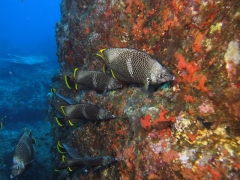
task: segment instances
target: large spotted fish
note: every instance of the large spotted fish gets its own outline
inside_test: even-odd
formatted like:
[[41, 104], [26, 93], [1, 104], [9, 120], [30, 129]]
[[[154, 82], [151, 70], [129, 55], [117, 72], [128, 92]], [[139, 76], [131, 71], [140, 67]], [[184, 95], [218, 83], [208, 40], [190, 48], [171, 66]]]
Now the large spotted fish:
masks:
[[104, 49], [99, 51], [103, 54], [96, 54], [104, 58], [107, 62], [107, 64], [116, 78], [122, 81], [124, 81], [130, 83], [134, 83], [142, 85], [144, 85], [145, 89], [147, 89], [149, 85], [158, 85], [169, 81], [174, 80], [174, 76], [164, 67], [156, 60], [151, 57], [151, 56], [144, 52], [133, 49], [127, 48], [111, 48], [107, 49]]
[[31, 134], [26, 131], [25, 131], [19, 140], [18, 144], [16, 146], [14, 151], [13, 162], [13, 166], [11, 167], [12, 171], [10, 178], [14, 178], [19, 175], [26, 171], [30, 166], [34, 159], [34, 155], [35, 153], [33, 145], [35, 143], [34, 139], [31, 138]]
[[98, 71], [80, 70], [77, 68], [75, 68], [73, 76], [73, 79], [67, 76], [65, 76], [65, 82], [67, 86], [67, 87], [71, 88], [80, 89], [91, 89], [95, 90], [99, 92], [105, 92], [109, 90], [114, 90], [123, 87], [117, 81], [117, 80], [105, 73]]
[[64, 106], [61, 106], [62, 113], [63, 113], [65, 117], [63, 118], [55, 118], [59, 126], [62, 126], [68, 121], [70, 125], [73, 125], [78, 122], [82, 120], [87, 120], [95, 122], [103, 120], [113, 119], [116, 117], [113, 115], [108, 111], [98, 106], [86, 103], [81, 103], [83, 104], [76, 104]]

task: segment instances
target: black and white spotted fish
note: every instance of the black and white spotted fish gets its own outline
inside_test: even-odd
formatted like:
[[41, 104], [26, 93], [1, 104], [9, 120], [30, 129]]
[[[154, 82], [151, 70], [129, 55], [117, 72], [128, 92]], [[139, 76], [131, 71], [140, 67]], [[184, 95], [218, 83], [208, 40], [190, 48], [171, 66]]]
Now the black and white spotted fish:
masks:
[[118, 83], [118, 81], [112, 77], [105, 73], [99, 71], [79, 70], [77, 67], [74, 71], [73, 78], [72, 80], [69, 76], [66, 76], [65, 74], [65, 82], [68, 88], [83, 89], [92, 89], [101, 92], [105, 92], [109, 90], [114, 90], [120, 88], [122, 88], [122, 85]]
[[63, 162], [58, 166], [57, 170], [69, 168], [78, 167], [89, 167], [93, 169], [94, 170], [96, 170], [102, 167], [102, 166], [106, 166], [112, 163], [117, 161], [117, 158], [114, 158], [110, 156], [86, 156], [81, 158], [71, 159], [65, 158]]
[[34, 159], [35, 150], [34, 149], [33, 145], [35, 142], [35, 140], [31, 138], [31, 133], [29, 133], [26, 131], [25, 131], [19, 140], [19, 141], [15, 148], [14, 153], [13, 159], [13, 163], [12, 168], [11, 166], [12, 172], [10, 178], [14, 178], [19, 175], [26, 171], [30, 166]]
[[106, 166], [112, 163], [117, 161], [119, 159], [108, 156], [84, 156], [79, 152], [77, 150], [70, 147], [65, 144], [62, 144], [63, 149], [67, 152], [68, 157], [63, 156], [62, 159], [62, 161], [56, 170], [67, 169], [68, 167], [69, 171], [71, 171], [76, 168], [80, 168], [84, 173], [88, 172], [92, 170], [96, 170], [102, 167], [102, 166]]
[[108, 111], [98, 106], [86, 103], [82, 103], [84, 104], [75, 104], [73, 105], [61, 106], [62, 113], [63, 113], [65, 117], [63, 118], [56, 118], [56, 120], [59, 126], [62, 126], [68, 121], [70, 125], [73, 125], [78, 122], [82, 120], [87, 120], [95, 122], [103, 120], [113, 119], [116, 117], [113, 115]]
[[108, 49], [99, 50], [101, 54], [96, 54], [104, 58], [107, 62], [107, 64], [112, 71], [115, 77], [120, 80], [126, 82], [130, 83], [134, 83], [142, 85], [144, 85], [145, 89], [148, 89], [149, 84], [150, 85], [158, 85], [169, 81], [174, 80], [174, 76], [164, 67], [156, 60], [151, 57], [151, 56], [144, 52], [133, 49], [127, 48], [110, 48]]

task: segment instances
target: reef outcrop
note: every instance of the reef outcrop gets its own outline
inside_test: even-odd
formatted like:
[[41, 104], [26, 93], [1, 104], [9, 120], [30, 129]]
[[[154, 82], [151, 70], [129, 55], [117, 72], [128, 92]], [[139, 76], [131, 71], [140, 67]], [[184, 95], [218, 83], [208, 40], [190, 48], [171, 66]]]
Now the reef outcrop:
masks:
[[[238, 0], [227, 1], [221, 0], [214, 1], [208, 0], [167, 0], [163, 1], [153, 0], [105, 0], [63, 0], [61, 4], [62, 19], [56, 26], [56, 35], [58, 47], [58, 60], [60, 64], [60, 74], [54, 77], [54, 85], [60, 94], [78, 102], [84, 103], [89, 102], [103, 107], [115, 115], [116, 119], [95, 123], [82, 123], [71, 126], [59, 127], [55, 121], [54, 117], [59, 115], [59, 107], [67, 104], [54, 96], [49, 97], [50, 107], [48, 117], [53, 126], [52, 132], [56, 146], [58, 141], [67, 142], [73, 147], [86, 156], [108, 156], [116, 157], [119, 161], [101, 170], [87, 173], [77, 170], [70, 172], [66, 170], [56, 172], [52, 177], [59, 179], [79, 179], [83, 177], [87, 179], [168, 179], [240, 179], [240, 78], [239, 53], [240, 27], [240, 4]], [[124, 88], [112, 91], [105, 95], [92, 91], [71, 90], [66, 87], [63, 75], [72, 73], [75, 68], [87, 70], [102, 70], [105, 62], [95, 54], [100, 50], [109, 47], [125, 47], [132, 48], [146, 52], [166, 67], [175, 77], [174, 81], [155, 88], [151, 95], [143, 92], [139, 86], [123, 84]], [[61, 160], [61, 154], [54, 148], [56, 164]]]

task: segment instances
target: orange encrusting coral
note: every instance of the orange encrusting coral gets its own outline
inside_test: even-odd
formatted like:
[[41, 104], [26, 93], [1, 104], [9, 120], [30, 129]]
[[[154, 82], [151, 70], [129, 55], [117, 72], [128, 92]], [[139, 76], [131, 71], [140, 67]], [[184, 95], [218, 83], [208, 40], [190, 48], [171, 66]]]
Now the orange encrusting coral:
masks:
[[162, 153], [162, 157], [163, 161], [168, 163], [172, 163], [172, 161], [178, 158], [179, 158], [179, 153], [178, 152], [174, 150], [169, 150], [171, 151], [163, 152]]
[[118, 135], [124, 136], [128, 134], [127, 133], [125, 130], [115, 130], [115, 133]]
[[190, 141], [194, 141], [195, 140], [197, 136], [193, 134], [188, 134], [188, 136], [190, 140]]
[[127, 7], [125, 11], [127, 14], [131, 14], [132, 13], [132, 9], [133, 3], [138, 7], [139, 10], [140, 8], [140, 11], [144, 11], [143, 10], [145, 6], [144, 3], [143, 3], [138, 0], [126, 0]]
[[205, 84], [207, 81], [207, 77], [205, 75], [201, 74], [200, 74], [196, 76], [194, 76], [196, 81], [195, 82], [197, 83], [192, 86], [199, 90], [203, 92], [208, 92], [209, 90], [206, 86], [205, 88]]
[[192, 46], [193, 53], [194, 52], [200, 52], [202, 49], [202, 43], [205, 36], [206, 32], [202, 33], [201, 32], [197, 32], [195, 36], [196, 36], [195, 40]]
[[172, 121], [174, 123], [176, 119], [175, 118], [174, 116], [171, 116], [167, 118], [164, 116], [169, 112], [164, 108], [163, 107], [161, 111], [160, 109], [159, 116], [160, 117], [156, 119], [152, 122], [154, 123], [157, 123], [167, 121]]
[[196, 102], [197, 100], [197, 99], [190, 95], [185, 95], [184, 100], [187, 102]]
[[149, 129], [151, 126], [151, 121], [150, 123], [151, 117], [149, 114], [147, 114], [142, 118], [140, 118], [140, 122], [141, 126], [145, 129]]
[[198, 171], [206, 172], [203, 174], [207, 175], [205, 174], [209, 172], [212, 176], [212, 178], [210, 178], [216, 180], [221, 179], [221, 175], [219, 171], [218, 171], [209, 164], [204, 166], [202, 166], [198, 164], [195, 165], [198, 167]]
[[135, 158], [134, 151], [135, 147], [134, 144], [129, 145], [131, 146], [125, 148], [123, 152], [123, 157], [125, 160], [126, 164], [130, 171], [133, 167], [133, 162]]
[[[193, 62], [186, 62], [186, 61], [182, 54], [178, 52], [175, 53], [175, 58], [177, 59], [178, 63], [178, 65], [177, 66], [180, 71], [182, 71], [181, 77], [181, 81], [185, 83], [187, 83], [188, 87], [187, 85], [188, 88], [190, 84], [194, 88], [203, 92], [208, 92], [209, 90], [206, 86], [205, 88], [205, 84], [207, 80], [207, 78], [204, 74], [198, 73], [198, 69], [199, 69], [198, 65], [197, 65]], [[186, 72], [183, 71], [186, 70]]]
[[144, 17], [143, 13], [140, 13], [138, 16], [137, 20], [136, 18], [136, 24], [135, 22], [132, 26], [132, 34], [136, 40], [139, 40], [142, 36], [142, 32], [143, 26], [146, 20]]

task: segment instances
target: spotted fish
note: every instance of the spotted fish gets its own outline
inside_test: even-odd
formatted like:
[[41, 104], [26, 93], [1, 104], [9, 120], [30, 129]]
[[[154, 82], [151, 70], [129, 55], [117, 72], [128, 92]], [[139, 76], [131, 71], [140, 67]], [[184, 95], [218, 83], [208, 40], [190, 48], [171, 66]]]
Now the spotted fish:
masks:
[[127, 48], [108, 48], [110, 49], [106, 49], [100, 50], [101, 54], [96, 54], [104, 58], [107, 62], [107, 64], [112, 71], [113, 75], [118, 79], [125, 82], [131, 83], [135, 83], [140, 85], [144, 85], [145, 89], [148, 89], [149, 84], [150, 85], [158, 85], [169, 81], [174, 80], [174, 76], [164, 67], [156, 60], [151, 57], [151, 56], [144, 52], [133, 49]]
[[31, 133], [29, 133], [26, 131], [25, 131], [19, 140], [18, 144], [16, 146], [14, 151], [13, 162], [13, 166], [11, 167], [12, 171], [10, 178], [14, 178], [19, 175], [26, 171], [31, 165], [34, 159], [34, 155], [35, 153], [33, 145], [35, 143], [34, 139], [31, 138]]
[[[75, 159], [83, 158], [84, 156], [76, 149], [70, 147], [64, 143], [61, 144], [60, 141], [58, 141], [57, 146], [58, 151], [62, 154], [65, 154], [67, 153], [68, 158]], [[82, 166], [80, 169], [81, 171], [85, 173], [89, 172], [89, 167], [86, 166]], [[72, 171], [76, 168], [72, 167], [68, 167], [69, 172], [70, 171]], [[62, 161], [64, 162], [66, 157], [63, 155], [62, 156]]]
[[65, 80], [67, 87], [71, 89], [71, 88], [80, 89], [78, 88], [85, 89], [92, 89], [101, 92], [105, 92], [109, 90], [114, 90], [120, 88], [122, 88], [122, 85], [118, 83], [118, 81], [112, 77], [105, 73], [99, 71], [79, 70], [77, 67], [74, 71], [73, 79], [72, 80], [69, 76], [65, 76]]
[[78, 104], [63, 106], [61, 106], [62, 113], [63, 113], [65, 117], [63, 118], [56, 118], [56, 120], [59, 126], [62, 126], [68, 121], [70, 125], [73, 125], [78, 122], [82, 120], [87, 120], [95, 122], [102, 120], [106, 120], [115, 118], [115, 116], [113, 115], [108, 111], [98, 106], [86, 103], [81, 103], [83, 104]]
[[115, 158], [108, 156], [84, 156], [79, 152], [77, 150], [67, 146], [66, 144], [63, 144], [63, 147], [66, 151], [70, 157], [71, 158], [66, 158], [64, 155], [62, 159], [63, 160], [58, 167], [57, 170], [64, 169], [68, 168], [70, 172], [71, 170], [75, 168], [81, 168], [82, 171], [87, 172], [90, 170], [96, 170], [102, 167], [102, 166], [106, 166], [112, 163], [117, 161], [117, 158]]
[[71, 171], [77, 168], [80, 168], [81, 171], [85, 173], [86, 173], [92, 170], [96, 170], [102, 167], [102, 166], [106, 166], [112, 163], [117, 161], [119, 159], [108, 156], [84, 156], [76, 149], [70, 147], [63, 143], [63, 144], [58, 143], [59, 148], [63, 149], [68, 157], [62, 156], [62, 161], [58, 167], [57, 170], [64, 169], [68, 168], [69, 171]]
[[81, 167], [85, 166], [90, 167], [95, 169], [93, 170], [96, 170], [100, 168], [102, 166], [106, 166], [112, 163], [117, 161], [117, 158], [114, 158], [110, 156], [87, 156], [83, 157], [75, 159], [67, 159], [69, 158], [64, 159], [64, 162], [58, 166], [57, 170], [69, 168], [67, 167]]

